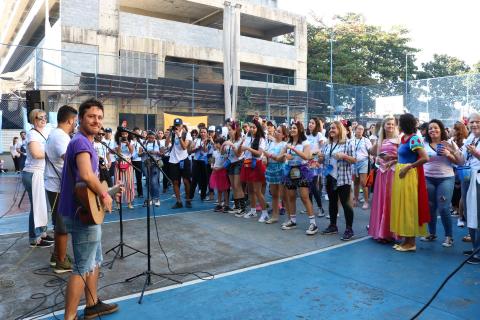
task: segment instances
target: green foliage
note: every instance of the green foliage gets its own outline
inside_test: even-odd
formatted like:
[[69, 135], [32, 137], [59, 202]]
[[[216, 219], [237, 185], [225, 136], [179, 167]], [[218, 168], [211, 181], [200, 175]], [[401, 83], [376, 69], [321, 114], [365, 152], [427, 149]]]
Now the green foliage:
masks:
[[426, 63], [422, 63], [423, 72], [419, 73], [419, 79], [430, 78], [443, 77], [455, 75], [465, 74], [471, 70], [465, 61], [459, 59], [445, 54], [434, 54], [432, 61]]
[[333, 45], [333, 83], [347, 83], [353, 85], [365, 85], [403, 81], [405, 76], [405, 58], [408, 53], [408, 66], [409, 74], [414, 74], [417, 70], [414, 64], [415, 60], [414, 54], [420, 50], [408, 46], [409, 38], [407, 29], [399, 27], [384, 32], [380, 27], [366, 24], [362, 15], [351, 13], [341, 16], [335, 16], [336, 24], [331, 28], [326, 27], [319, 18], [316, 25], [309, 24], [307, 29], [308, 49], [308, 79], [330, 81], [330, 43]]

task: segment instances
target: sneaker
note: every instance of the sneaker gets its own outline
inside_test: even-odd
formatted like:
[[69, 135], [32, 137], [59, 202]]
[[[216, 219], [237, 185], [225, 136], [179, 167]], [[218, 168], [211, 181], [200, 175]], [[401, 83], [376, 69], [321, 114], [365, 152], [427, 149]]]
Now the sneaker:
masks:
[[66, 257], [64, 261], [57, 260], [56, 263], [55, 267], [53, 269], [54, 273], [59, 274], [69, 272], [73, 271], [72, 270], [72, 264], [67, 257]]
[[235, 212], [235, 217], [241, 218], [242, 217], [245, 215], [245, 211], [244, 213], [241, 209], [237, 209], [236, 214]]
[[224, 209], [223, 208], [221, 205], [217, 205], [215, 206], [213, 211], [216, 212], [223, 212]]
[[368, 202], [364, 202], [363, 206], [361, 208], [364, 210], [368, 210], [369, 209], [369, 205]]
[[150, 201], [145, 200], [143, 204], [143, 207], [147, 207], [148, 205], [152, 205], [152, 201], [148, 202]]
[[284, 230], [288, 230], [295, 229], [297, 225], [296, 222], [294, 222], [290, 220], [286, 222], [287, 223], [282, 224], [281, 229]]
[[352, 239], [354, 235], [354, 233], [352, 229], [351, 228], [347, 228], [344, 233], [342, 237], [340, 239], [343, 241], [348, 241]]
[[128, 205], [128, 209], [134, 209], [133, 205], [130, 203]]
[[300, 213], [302, 214], [306, 214], [307, 212], [307, 210], [305, 209], [303, 210], [301, 210]]
[[324, 199], [327, 201], [329, 201], [329, 198], [327, 194], [325, 194]]
[[278, 222], [278, 219], [274, 218], [270, 218], [264, 222], [267, 224], [273, 224]]
[[32, 242], [30, 243], [30, 247], [35, 248], [48, 248], [53, 246], [53, 243], [44, 241], [42, 238], [39, 242]]
[[47, 234], [46, 236], [41, 238], [44, 241], [50, 243], [54, 243], [54, 237], [51, 237], [51, 236]]
[[429, 234], [431, 235], [429, 235], [425, 237], [421, 237], [420, 240], [426, 242], [431, 242], [436, 240], [437, 238], [437, 236], [435, 235]]
[[286, 209], [285, 208], [281, 208], [279, 211], [279, 215], [285, 215], [286, 213]]
[[257, 215], [256, 211], [250, 211], [246, 213], [243, 216], [243, 218], [248, 219], [257, 217]]
[[93, 306], [84, 308], [84, 319], [94, 319], [98, 317], [116, 312], [118, 309], [118, 305], [116, 304], [107, 304], [103, 302], [99, 299], [97, 303]]
[[318, 228], [315, 224], [311, 223], [310, 224], [307, 230], [306, 231], [306, 235], [313, 235], [317, 233], [318, 232]]
[[270, 218], [269, 214], [267, 213], [263, 214], [263, 212], [258, 221], [258, 222], [262, 223], [266, 223]]
[[467, 260], [468, 265], [469, 264], [476, 265], [480, 264], [480, 258], [475, 257], [471, 257], [471, 258]]
[[442, 244], [443, 247], [452, 247], [453, 245], [453, 239], [450, 237], [446, 237], [443, 243]]
[[463, 220], [459, 219], [458, 219], [457, 223], [457, 227], [459, 227], [463, 228], [465, 226], [465, 222]]
[[[241, 212], [241, 209], [239, 208], [231, 208], [227, 206], [228, 210], [229, 208], [228, 213], [233, 214], [237, 214]], [[242, 215], [243, 217], [243, 214]]]
[[319, 210], [317, 216], [318, 217], [324, 217], [326, 216], [325, 212], [323, 208], [319, 208]]
[[455, 210], [451, 209], [450, 212], [451, 212], [451, 216], [453, 217], [457, 217], [459, 215], [457, 210]]
[[176, 202], [175, 205], [174, 205], [170, 208], [175, 209], [183, 208], [183, 204], [180, 202]]
[[186, 201], [185, 207], [188, 208], [192, 208], [192, 206], [191, 201]]
[[338, 227], [334, 225], [330, 225], [320, 233], [324, 234], [323, 235], [339, 234], [338, 233]]
[[55, 254], [53, 253], [52, 252], [49, 263], [51, 267], [55, 267], [56, 263], [56, 259], [57, 261]]
[[228, 213], [233, 210], [228, 206], [224, 206], [223, 209], [223, 213]]
[[472, 255], [473, 251], [474, 250], [467, 250], [463, 251], [463, 253], [464, 256], [468, 256]]
[[155, 207], [160, 207], [160, 203], [161, 205], [160, 200], [155, 200], [154, 203]]

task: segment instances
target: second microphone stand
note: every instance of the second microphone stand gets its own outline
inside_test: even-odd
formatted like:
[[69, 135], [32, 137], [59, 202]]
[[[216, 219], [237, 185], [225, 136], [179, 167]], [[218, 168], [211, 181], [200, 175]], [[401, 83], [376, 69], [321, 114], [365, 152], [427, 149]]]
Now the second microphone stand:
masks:
[[[115, 262], [117, 258], [123, 259], [137, 253], [140, 253], [146, 255], [148, 254], [125, 243], [123, 237], [123, 216], [122, 201], [122, 197], [120, 197], [119, 217], [120, 237], [120, 242], [116, 245], [104, 253], [107, 254], [110, 252], [114, 252], [115, 254], [113, 260], [105, 265], [109, 265], [109, 269], [112, 269]], [[99, 142], [104, 146], [112, 153], [124, 161], [129, 163], [135, 170], [139, 170], [134, 165], [120, 154], [111, 148], [105, 143], [95, 137], [95, 141]], [[130, 249], [134, 251], [124, 256], [124, 249], [125, 247]]]
[[139, 138], [138, 140], [148, 158], [144, 163], [146, 167], [147, 179], [147, 269], [143, 272], [139, 274], [132, 276], [124, 281], [129, 282], [140, 277], [145, 276], [145, 280], [140, 297], [138, 303], [141, 304], [142, 302], [146, 287], [152, 285], [151, 277], [156, 276], [167, 279], [176, 283], [181, 283], [181, 282], [171, 278], [166, 275], [154, 272], [151, 268], [151, 227], [150, 223], [151, 217], [151, 212], [150, 212], [152, 204], [151, 200], [151, 186], [150, 179], [152, 178], [151, 174], [151, 170], [153, 166], [157, 167], [161, 173], [163, 172], [161, 168], [155, 159], [149, 151], [146, 148]]

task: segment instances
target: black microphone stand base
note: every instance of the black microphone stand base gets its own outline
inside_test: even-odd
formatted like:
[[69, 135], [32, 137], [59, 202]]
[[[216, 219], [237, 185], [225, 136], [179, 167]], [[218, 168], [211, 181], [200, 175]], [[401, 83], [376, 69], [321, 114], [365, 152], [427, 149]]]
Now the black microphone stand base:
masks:
[[[117, 258], [123, 259], [137, 253], [142, 253], [140, 254], [148, 255], [148, 254], [131, 246], [126, 244], [123, 240], [123, 212], [121, 202], [121, 197], [120, 199], [120, 203], [119, 214], [120, 218], [119, 222], [120, 230], [120, 242], [115, 246], [108, 250], [105, 254], [107, 254], [111, 252], [115, 252], [115, 255], [112, 261], [106, 264], [106, 266], [109, 266], [109, 269], [112, 269], [115, 262]], [[130, 249], [134, 251], [126, 255], [124, 255], [124, 249], [125, 247]]]
[[148, 270], [145, 271], [125, 280], [125, 282], [129, 282], [140, 277], [145, 276], [145, 280], [141, 293], [138, 303], [139, 304], [143, 303], [142, 302], [146, 287], [152, 285], [151, 277], [154, 276], [169, 280], [177, 284], [181, 284], [183, 282], [174, 279], [164, 274], [161, 274]]

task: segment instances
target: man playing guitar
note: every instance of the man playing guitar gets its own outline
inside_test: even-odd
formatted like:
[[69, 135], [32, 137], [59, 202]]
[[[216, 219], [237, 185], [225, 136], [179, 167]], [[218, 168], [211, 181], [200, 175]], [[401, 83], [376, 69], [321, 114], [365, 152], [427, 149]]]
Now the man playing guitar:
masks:
[[67, 230], [71, 234], [74, 257], [73, 272], [68, 281], [65, 303], [65, 320], [77, 319], [77, 310], [82, 294], [85, 293], [86, 305], [84, 312], [84, 319], [92, 319], [102, 315], [113, 313], [119, 309], [117, 304], [107, 304], [100, 301], [97, 295], [97, 289], [99, 270], [102, 261], [101, 236], [101, 225], [89, 225], [82, 223], [79, 217], [79, 204], [75, 196], [75, 186], [77, 182], [84, 182], [99, 198], [105, 210], [110, 212], [112, 208], [112, 199], [107, 191], [107, 187], [98, 180], [99, 164], [98, 156], [93, 146], [94, 137], [101, 130], [104, 114], [104, 108], [101, 102], [94, 99], [88, 99], [79, 106], [79, 130], [69, 143], [64, 157], [65, 161], [62, 174], [60, 199], [58, 211], [62, 213]]

